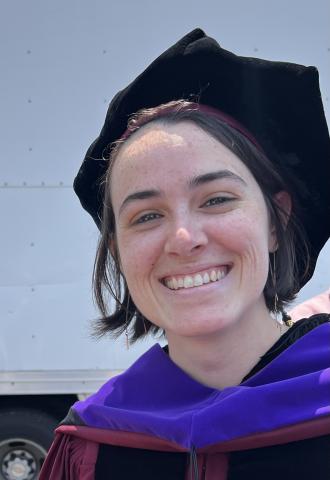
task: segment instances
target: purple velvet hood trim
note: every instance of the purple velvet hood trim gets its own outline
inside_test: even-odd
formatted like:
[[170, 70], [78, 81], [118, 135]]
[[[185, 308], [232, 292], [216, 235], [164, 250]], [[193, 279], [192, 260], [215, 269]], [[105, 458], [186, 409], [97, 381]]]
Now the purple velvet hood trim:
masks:
[[324, 324], [316, 328], [299, 339], [260, 371], [239, 385], [219, 390], [207, 387], [194, 380], [175, 365], [158, 344], [153, 347], [143, 355], [124, 373], [111, 379], [95, 394], [84, 401], [75, 403], [73, 409], [87, 426], [113, 430], [142, 433], [168, 440], [187, 448], [195, 447], [200, 448], [257, 433], [265, 432], [330, 415], [330, 324]]

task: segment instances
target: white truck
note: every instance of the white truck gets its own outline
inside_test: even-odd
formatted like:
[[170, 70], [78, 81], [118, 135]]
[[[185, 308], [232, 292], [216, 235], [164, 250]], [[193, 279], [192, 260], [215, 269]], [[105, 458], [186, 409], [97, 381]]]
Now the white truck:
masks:
[[[91, 339], [91, 322], [97, 315], [91, 296], [91, 276], [98, 233], [90, 218], [82, 210], [72, 190], [72, 181], [88, 145], [98, 133], [109, 99], [156, 55], [190, 29], [198, 25], [223, 42], [223, 46], [240, 54], [290, 60], [319, 66], [325, 104], [328, 109], [330, 39], [327, 24], [327, 3], [320, 0], [318, 8], [300, 0], [274, 2], [276, 7], [257, 0], [233, 2], [231, 6], [210, 0], [209, 8], [202, 11], [194, 0], [160, 2], [151, 4], [146, 0], [138, 2], [109, 2], [105, 0], [72, 2], [62, 0], [41, 2], [9, 2], [4, 6], [0, 22], [0, 41], [2, 72], [0, 94], [1, 113], [0, 126], [0, 217], [1, 221], [0, 250], [0, 480], [35, 480], [52, 437], [53, 428], [65, 415], [72, 403], [96, 390], [105, 380], [128, 366], [151, 342], [143, 342], [127, 351], [124, 339], [95, 341]], [[322, 253], [314, 278], [299, 296], [300, 301], [329, 287], [330, 246], [329, 242]], [[317, 30], [318, 35], [306, 37], [306, 27]], [[300, 12], [301, 23], [297, 22], [296, 9]], [[253, 3], [258, 14], [252, 15]]]

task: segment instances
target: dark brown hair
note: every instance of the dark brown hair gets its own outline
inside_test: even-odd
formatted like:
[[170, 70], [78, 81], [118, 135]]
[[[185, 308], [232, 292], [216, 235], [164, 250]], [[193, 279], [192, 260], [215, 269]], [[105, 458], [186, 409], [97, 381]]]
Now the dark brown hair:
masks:
[[[264, 290], [265, 301], [270, 312], [283, 312], [285, 304], [293, 300], [299, 289], [300, 280], [298, 276], [297, 259], [305, 259], [307, 272], [308, 262], [308, 248], [303, 230], [297, 219], [298, 206], [293, 195], [293, 189], [285, 182], [272, 161], [244, 135], [220, 119], [197, 109], [195, 104], [182, 100], [178, 100], [153, 108], [142, 110], [132, 116], [128, 124], [128, 128], [123, 137], [107, 148], [109, 164], [103, 185], [104, 191], [104, 203], [101, 232], [94, 266], [93, 281], [94, 296], [103, 318], [97, 321], [95, 332], [98, 337], [109, 332], [115, 337], [126, 331], [132, 343], [150, 332], [156, 334], [160, 329], [139, 312], [130, 296], [126, 282], [121, 273], [116, 245], [116, 228], [111, 199], [110, 182], [112, 167], [123, 143], [141, 127], [152, 122], [161, 122], [167, 124], [190, 121], [227, 147], [244, 163], [253, 175], [261, 190], [270, 216], [270, 220], [276, 231], [278, 248], [275, 253], [270, 253], [270, 265], [268, 277]], [[291, 197], [293, 207], [289, 218], [274, 199], [274, 195], [281, 191], [288, 191]], [[114, 312], [109, 314], [109, 303]], [[114, 245], [113, 252], [109, 249], [110, 244]], [[275, 272], [273, 267], [276, 262]]]

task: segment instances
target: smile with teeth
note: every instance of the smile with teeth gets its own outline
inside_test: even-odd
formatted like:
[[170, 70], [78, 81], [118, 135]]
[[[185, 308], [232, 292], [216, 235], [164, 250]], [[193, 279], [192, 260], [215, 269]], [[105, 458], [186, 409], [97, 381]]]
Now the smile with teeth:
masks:
[[219, 267], [207, 271], [194, 274], [190, 275], [186, 275], [173, 277], [169, 277], [164, 280], [166, 287], [172, 290], [185, 289], [202, 286], [202, 285], [218, 281], [225, 277], [228, 271], [228, 267], [223, 265], [220, 269]]

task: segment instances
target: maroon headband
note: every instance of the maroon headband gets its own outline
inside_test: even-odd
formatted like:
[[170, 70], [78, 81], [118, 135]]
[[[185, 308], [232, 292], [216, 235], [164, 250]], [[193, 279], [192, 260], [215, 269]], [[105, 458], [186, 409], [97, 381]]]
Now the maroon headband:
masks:
[[239, 132], [243, 135], [260, 151], [263, 153], [265, 152], [256, 139], [249, 130], [248, 130], [239, 122], [231, 116], [224, 112], [213, 107], [203, 104], [194, 103], [194, 107], [195, 105], [199, 111], [203, 112], [221, 120], [225, 123]]
[[[185, 108], [191, 110], [196, 110], [207, 114], [216, 118], [222, 121], [239, 132], [243, 135], [260, 151], [264, 153], [262, 148], [250, 131], [247, 130], [244, 126], [231, 116], [213, 107], [207, 105], [194, 102], [189, 102], [189, 106]], [[163, 115], [173, 112], [179, 112], [177, 105], [168, 105], [161, 109], [157, 115], [151, 117], [150, 121], [160, 118], [161, 119]], [[143, 123], [139, 125], [139, 118], [134, 125], [128, 127], [125, 131], [120, 138], [120, 140], [125, 140], [135, 131], [135, 127], [143, 126], [145, 124]], [[183, 106], [182, 110], [184, 111], [185, 107]]]

